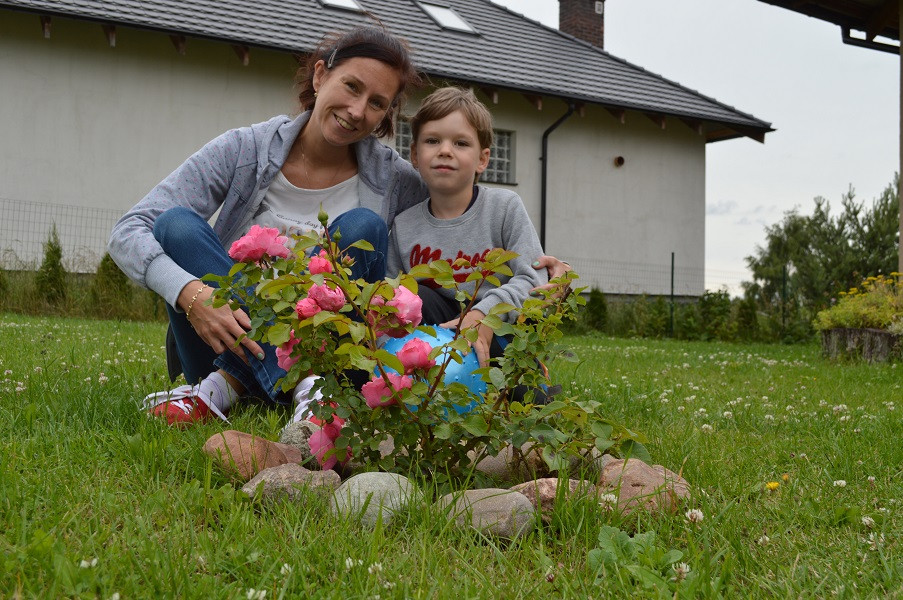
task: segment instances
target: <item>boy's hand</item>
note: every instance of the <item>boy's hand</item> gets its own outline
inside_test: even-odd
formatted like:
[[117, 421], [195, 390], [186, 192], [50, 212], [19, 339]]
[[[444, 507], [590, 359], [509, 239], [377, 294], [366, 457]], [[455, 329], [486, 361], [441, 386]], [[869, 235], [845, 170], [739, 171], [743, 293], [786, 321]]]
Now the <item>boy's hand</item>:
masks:
[[445, 323], [440, 324], [441, 327], [464, 330], [474, 327], [479, 327], [477, 340], [472, 345], [479, 361], [480, 367], [487, 367], [490, 355], [489, 351], [494, 331], [489, 327], [481, 324], [480, 322], [486, 315], [478, 310], [471, 310], [464, 315], [463, 319], [454, 319]]

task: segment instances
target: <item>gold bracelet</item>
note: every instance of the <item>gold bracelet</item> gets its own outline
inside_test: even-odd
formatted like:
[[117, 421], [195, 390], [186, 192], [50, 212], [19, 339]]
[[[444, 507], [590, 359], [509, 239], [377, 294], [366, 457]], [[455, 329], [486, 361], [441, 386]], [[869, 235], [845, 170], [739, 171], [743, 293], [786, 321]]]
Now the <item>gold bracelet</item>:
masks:
[[188, 305], [186, 309], [186, 318], [193, 329], [193, 326], [190, 321], [190, 314], [192, 310], [193, 306], [199, 295], [207, 286], [204, 284], [198, 289], [192, 298]]

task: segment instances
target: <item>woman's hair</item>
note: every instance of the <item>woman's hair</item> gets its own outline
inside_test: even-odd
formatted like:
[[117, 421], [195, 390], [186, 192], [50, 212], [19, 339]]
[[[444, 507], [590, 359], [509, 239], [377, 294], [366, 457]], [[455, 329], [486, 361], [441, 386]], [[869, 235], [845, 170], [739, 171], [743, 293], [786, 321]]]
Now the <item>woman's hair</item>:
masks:
[[452, 86], [437, 89], [424, 99], [417, 112], [410, 120], [413, 143], [416, 143], [421, 128], [425, 123], [442, 119], [456, 111], [460, 111], [471, 126], [475, 129], [481, 149], [491, 148], [493, 139], [492, 118], [488, 109], [479, 101], [471, 90]]
[[328, 71], [346, 60], [359, 57], [375, 59], [397, 70], [401, 81], [401, 85], [384, 118], [372, 133], [378, 137], [394, 136], [395, 117], [404, 102], [408, 88], [421, 84], [421, 79], [411, 60], [409, 46], [404, 40], [393, 35], [381, 27], [361, 26], [342, 33], [329, 34], [323, 38], [318, 46], [310, 55], [306, 63], [296, 71], [295, 84], [299, 90], [298, 97], [301, 110], [311, 110], [315, 103], [315, 92], [313, 86], [314, 67], [318, 61], [323, 60]]

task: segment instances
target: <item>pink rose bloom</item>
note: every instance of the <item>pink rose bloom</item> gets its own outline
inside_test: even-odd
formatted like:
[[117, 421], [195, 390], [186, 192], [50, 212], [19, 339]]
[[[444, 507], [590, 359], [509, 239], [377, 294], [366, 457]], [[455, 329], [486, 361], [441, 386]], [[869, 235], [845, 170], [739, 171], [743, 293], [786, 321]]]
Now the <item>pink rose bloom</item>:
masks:
[[432, 348], [426, 341], [416, 338], [414, 338], [405, 343], [401, 349], [396, 355], [405, 367], [405, 373], [410, 374], [416, 369], [428, 369], [435, 365], [435, 360], [429, 359], [428, 355]]
[[394, 297], [387, 304], [395, 308], [399, 311], [393, 315], [398, 321], [400, 325], [411, 325], [416, 326], [420, 324], [422, 317], [422, 301], [419, 296], [403, 286], [399, 286], [395, 291]]
[[[382, 406], [388, 406], [396, 403], [398, 399], [393, 396], [393, 392], [383, 377], [375, 376], [370, 381], [362, 386], [361, 392], [365, 399], [367, 405], [372, 409]], [[393, 373], [386, 373], [389, 382], [396, 392], [411, 388], [413, 381], [411, 377], [404, 376]]]
[[374, 318], [369, 319], [378, 336], [386, 335], [396, 338], [404, 337], [409, 333], [405, 326], [409, 325], [418, 326], [422, 318], [422, 299], [402, 285], [395, 290], [393, 299], [387, 302], [380, 296], [375, 296], [371, 301], [371, 306], [380, 306], [387, 304], [396, 308], [398, 312], [387, 315], [378, 322], [373, 322]]
[[295, 338], [294, 331], [290, 331], [290, 339], [285, 343], [276, 348], [277, 365], [282, 369], [288, 372], [294, 364], [298, 361], [298, 357], [292, 357], [291, 355], [293, 348], [301, 341]]
[[296, 312], [299, 319], [306, 319], [313, 316], [322, 310], [318, 304], [314, 300], [308, 297], [299, 301], [296, 306]]
[[289, 256], [289, 251], [285, 244], [288, 238], [279, 235], [278, 228], [265, 228], [254, 224], [247, 233], [232, 244], [228, 253], [231, 258], [239, 262], [257, 262], [265, 255], [284, 258]]
[[327, 258], [325, 250], [321, 250], [319, 254], [310, 258], [308, 265], [309, 271], [311, 274], [332, 273], [333, 269], [332, 265]]
[[333, 468], [338, 462], [338, 458], [336, 454], [331, 455], [329, 458], [325, 458], [326, 451], [327, 452], [335, 447], [334, 440], [329, 438], [324, 430], [318, 430], [311, 435], [308, 442], [311, 451], [323, 470], [328, 470]]
[[314, 301], [321, 309], [334, 312], [338, 312], [345, 304], [345, 296], [341, 289], [331, 289], [325, 284], [315, 284], [310, 289], [307, 296]]

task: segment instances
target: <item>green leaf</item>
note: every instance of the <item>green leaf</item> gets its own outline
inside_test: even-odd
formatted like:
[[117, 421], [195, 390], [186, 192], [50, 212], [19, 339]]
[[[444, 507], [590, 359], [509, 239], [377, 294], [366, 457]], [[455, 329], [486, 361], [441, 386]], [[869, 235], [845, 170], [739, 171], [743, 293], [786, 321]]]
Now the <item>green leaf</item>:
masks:
[[625, 568], [639, 581], [647, 588], [662, 589], [667, 589], [667, 583], [662, 577], [646, 567], [639, 565], [626, 565]]
[[490, 309], [489, 315], [493, 315], [506, 314], [513, 311], [517, 310], [517, 307], [507, 303], [502, 302], [502, 303], [497, 304]]
[[607, 440], [612, 437], [613, 428], [610, 424], [598, 421], [594, 421], [590, 423], [590, 429], [593, 434], [598, 438], [602, 438]]
[[462, 423], [462, 427], [470, 434], [477, 437], [485, 435], [488, 431], [488, 425], [484, 419], [478, 414], [470, 414]]
[[383, 349], [377, 349], [374, 354], [374, 358], [386, 366], [394, 370], [400, 374], [404, 373], [404, 365], [396, 356]]
[[620, 444], [619, 453], [622, 458], [636, 458], [648, 464], [652, 464], [652, 458], [645, 446], [639, 442], [627, 439]]
[[550, 446], [543, 447], [541, 455], [544, 461], [551, 471], [556, 471], [565, 470], [568, 466], [568, 459], [561, 453], [555, 452]]
[[290, 339], [290, 335], [292, 330], [290, 324], [286, 323], [276, 323], [271, 326], [268, 331], [267, 335], [270, 345], [279, 346], [285, 343]]
[[355, 344], [357, 344], [361, 342], [365, 336], [367, 331], [367, 327], [363, 323], [357, 322], [352, 321], [352, 322], [347, 323], [348, 332]]
[[451, 437], [453, 433], [451, 425], [447, 423], [442, 423], [434, 428], [433, 433], [434, 436], [439, 439], [447, 440]]
[[506, 382], [504, 374], [500, 368], [496, 367], [492, 367], [489, 371], [489, 377], [491, 382], [493, 386], [500, 390], [506, 388]]
[[367, 251], [373, 251], [374, 249], [373, 245], [369, 241], [363, 240], [358, 240], [350, 244], [349, 247], [361, 249]]

